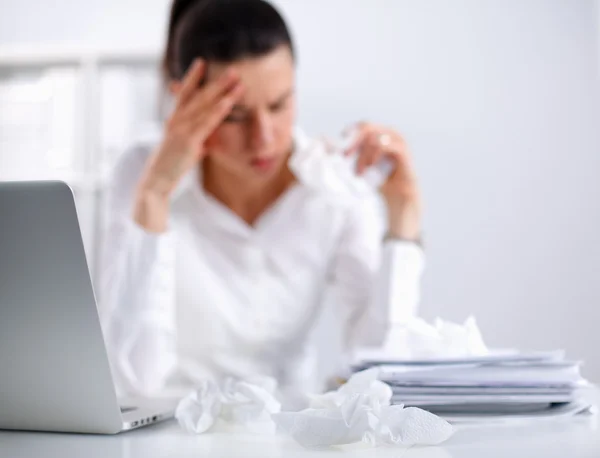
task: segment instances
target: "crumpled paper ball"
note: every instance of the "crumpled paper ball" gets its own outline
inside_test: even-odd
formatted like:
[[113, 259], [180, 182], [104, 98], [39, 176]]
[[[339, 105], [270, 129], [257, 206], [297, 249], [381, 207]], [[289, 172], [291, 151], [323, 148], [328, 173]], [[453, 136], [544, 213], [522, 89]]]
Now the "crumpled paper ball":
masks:
[[335, 391], [311, 398], [311, 407], [299, 412], [283, 412], [272, 414], [273, 419], [280, 429], [289, 435], [298, 443], [307, 448], [317, 448], [350, 444], [362, 441], [374, 446], [387, 445], [401, 446], [426, 445], [437, 445], [447, 440], [453, 433], [453, 427], [440, 417], [418, 408], [405, 408], [401, 405], [390, 405], [392, 394], [391, 388], [379, 380], [379, 370], [374, 368], [354, 374], [346, 384]]
[[276, 399], [275, 394], [278, 385], [274, 379], [265, 377], [242, 381], [231, 378], [225, 379], [221, 385], [208, 380], [201, 383], [198, 389], [181, 400], [176, 409], [175, 417], [183, 429], [188, 432], [199, 434], [209, 431], [216, 432], [241, 432], [263, 434], [273, 434], [277, 431], [270, 414], [279, 412], [282, 404]]
[[176, 409], [175, 416], [181, 427], [186, 431], [200, 434], [206, 432], [213, 426], [221, 411], [221, 401], [219, 389], [216, 383], [209, 381], [203, 381], [199, 386], [198, 390], [191, 393], [180, 401]]
[[471, 316], [462, 324], [446, 321], [438, 318], [431, 324], [420, 318], [414, 318], [406, 323], [391, 327], [383, 349], [369, 350], [361, 350], [357, 355], [357, 360], [377, 360], [383, 353], [387, 358], [398, 359], [426, 359], [457, 358], [488, 355], [490, 352], [485, 343], [475, 318]]
[[319, 189], [325, 186], [329, 192], [333, 192], [341, 196], [350, 196], [359, 197], [371, 195], [384, 183], [386, 179], [393, 171], [394, 166], [392, 161], [386, 158], [370, 167], [360, 176], [356, 173], [357, 154], [346, 156], [345, 150], [353, 144], [357, 135], [356, 128], [337, 138], [336, 137], [305, 140], [302, 148], [298, 149], [290, 159], [292, 166], [305, 172], [306, 184]]
[[378, 380], [379, 372], [378, 368], [372, 368], [355, 374], [344, 384], [334, 391], [331, 391], [324, 394], [310, 396], [310, 408], [334, 408], [342, 405], [344, 401], [353, 395], [358, 394], [368, 395], [373, 402], [378, 401], [378, 405], [389, 405], [393, 394], [391, 387], [388, 384]]

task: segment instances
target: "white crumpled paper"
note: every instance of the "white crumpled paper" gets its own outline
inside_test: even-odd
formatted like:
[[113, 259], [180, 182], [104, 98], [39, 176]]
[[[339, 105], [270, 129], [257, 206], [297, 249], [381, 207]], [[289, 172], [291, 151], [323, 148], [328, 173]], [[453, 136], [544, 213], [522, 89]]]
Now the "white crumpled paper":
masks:
[[310, 396], [310, 408], [297, 412], [281, 412], [281, 404], [275, 397], [277, 386], [273, 379], [268, 378], [239, 381], [228, 379], [221, 385], [206, 380], [198, 390], [181, 400], [176, 410], [175, 416], [182, 428], [189, 432], [199, 434], [207, 432], [232, 432], [272, 434], [278, 430], [289, 435], [301, 445], [307, 448], [315, 448], [364, 442], [373, 446], [388, 445], [401, 446], [424, 445], [436, 445], [448, 439], [453, 434], [453, 428], [448, 422], [432, 414], [417, 408], [405, 408], [400, 405], [391, 406], [392, 390], [388, 385], [378, 380], [379, 370], [375, 368], [355, 374], [337, 390], [320, 395]]
[[300, 169], [304, 171], [303, 175], [308, 185], [318, 187], [326, 185], [328, 190], [341, 195], [360, 196], [371, 194], [380, 187], [393, 170], [393, 163], [388, 159], [384, 158], [378, 163], [370, 167], [360, 176], [356, 174], [356, 165], [358, 154], [346, 156], [344, 151], [353, 144], [356, 137], [356, 131], [351, 130], [339, 138], [327, 138], [309, 139], [299, 133], [297, 137], [301, 140], [299, 147], [292, 156], [290, 164], [295, 169]]
[[462, 325], [437, 318], [434, 323], [430, 324], [419, 318], [413, 318], [408, 323], [392, 327], [382, 350], [370, 351], [361, 351], [358, 358], [377, 359], [378, 354], [384, 354], [390, 357], [400, 359], [425, 359], [456, 358], [472, 356], [482, 356], [490, 354], [474, 317], [469, 317]]
[[374, 446], [385, 445], [407, 446], [418, 445], [437, 445], [447, 440], [453, 433], [453, 427], [446, 421], [437, 416], [418, 408], [405, 408], [401, 405], [390, 405], [392, 390], [388, 385], [378, 380], [380, 370], [374, 368], [353, 375], [346, 384], [335, 391], [312, 397], [310, 408], [297, 412], [282, 412], [273, 414], [272, 418], [281, 430], [289, 435], [302, 446], [309, 448], [317, 448], [350, 444], [362, 441]]
[[199, 389], [181, 400], [175, 412], [175, 417], [183, 429], [189, 432], [199, 434], [209, 431], [230, 432], [243, 432], [263, 434], [273, 434], [277, 431], [270, 414], [281, 411], [281, 403], [276, 399], [275, 394], [278, 385], [274, 379], [265, 377], [244, 381], [228, 378], [220, 385], [212, 381], [205, 381], [201, 383]]

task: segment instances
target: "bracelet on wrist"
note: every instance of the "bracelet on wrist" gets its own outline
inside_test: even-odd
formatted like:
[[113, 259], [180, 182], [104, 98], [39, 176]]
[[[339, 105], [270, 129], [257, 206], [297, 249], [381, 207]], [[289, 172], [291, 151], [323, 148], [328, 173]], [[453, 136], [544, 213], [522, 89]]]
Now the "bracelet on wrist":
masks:
[[416, 245], [422, 248], [424, 248], [423, 238], [421, 234], [415, 238], [411, 238], [399, 237], [388, 232], [384, 235], [383, 242], [392, 241], [408, 243], [411, 243]]

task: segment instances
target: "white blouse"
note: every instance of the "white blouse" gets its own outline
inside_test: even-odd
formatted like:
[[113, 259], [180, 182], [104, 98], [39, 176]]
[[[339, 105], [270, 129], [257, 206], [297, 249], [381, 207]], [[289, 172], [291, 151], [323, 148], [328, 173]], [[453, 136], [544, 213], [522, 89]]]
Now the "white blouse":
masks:
[[315, 371], [320, 349], [310, 334], [325, 307], [331, 307], [342, 332], [344, 351], [349, 352], [358, 346], [381, 346], [391, 323], [403, 323], [415, 314], [419, 296], [419, 284], [424, 264], [424, 253], [416, 244], [383, 240], [387, 223], [381, 198], [374, 191], [360, 194], [344, 192], [334, 182], [337, 173], [328, 157], [310, 147], [311, 141], [299, 132], [295, 139], [296, 147], [289, 164], [298, 181], [251, 227], [204, 191], [198, 171], [191, 172], [180, 184], [173, 196], [169, 229], [165, 234], [150, 234], [135, 224], [131, 217], [134, 190], [152, 146], [141, 146], [130, 150], [117, 165], [109, 189], [104, 256], [99, 293], [101, 318], [115, 380], [120, 394], [149, 396], [182, 394], [202, 379], [229, 376], [246, 378], [262, 374], [276, 378], [282, 387], [318, 390], [323, 386]]

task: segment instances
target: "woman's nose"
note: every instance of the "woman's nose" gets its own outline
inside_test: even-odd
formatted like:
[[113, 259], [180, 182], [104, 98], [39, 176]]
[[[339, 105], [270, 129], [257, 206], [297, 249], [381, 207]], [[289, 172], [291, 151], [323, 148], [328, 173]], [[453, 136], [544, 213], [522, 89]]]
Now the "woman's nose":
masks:
[[257, 115], [252, 125], [251, 140], [251, 146], [254, 151], [259, 152], [268, 148], [274, 142], [274, 131], [273, 126], [268, 114], [261, 114]]

